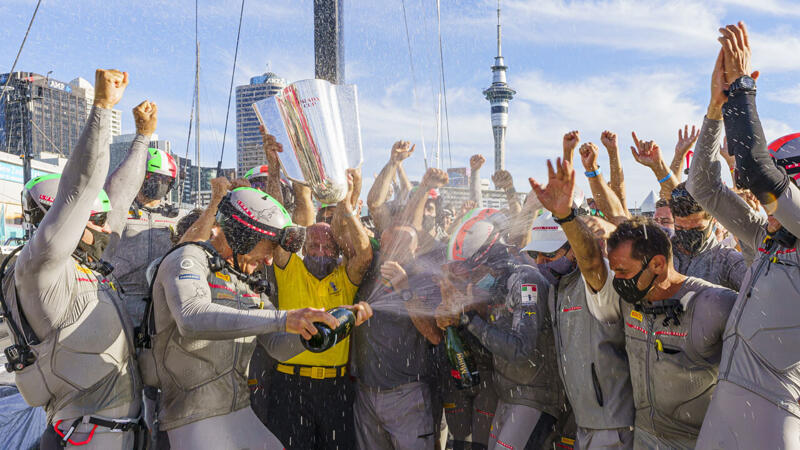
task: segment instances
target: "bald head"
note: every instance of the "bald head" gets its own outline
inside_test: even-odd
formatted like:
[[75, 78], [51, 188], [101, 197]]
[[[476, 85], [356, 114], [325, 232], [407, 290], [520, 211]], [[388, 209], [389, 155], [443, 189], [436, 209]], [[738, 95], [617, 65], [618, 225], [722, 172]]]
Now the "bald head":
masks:
[[312, 256], [323, 256], [335, 258], [338, 257], [339, 251], [334, 239], [330, 225], [323, 222], [310, 225], [306, 230], [306, 238], [304, 246], [304, 254]]

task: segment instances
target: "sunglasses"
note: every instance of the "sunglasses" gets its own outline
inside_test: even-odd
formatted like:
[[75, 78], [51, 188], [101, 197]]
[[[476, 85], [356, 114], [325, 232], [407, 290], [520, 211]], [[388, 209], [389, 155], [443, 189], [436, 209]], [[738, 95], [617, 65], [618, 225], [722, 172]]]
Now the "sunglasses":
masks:
[[533, 259], [537, 259], [539, 255], [547, 259], [553, 259], [557, 256], [560, 251], [564, 250], [564, 253], [568, 252], [571, 247], [570, 247], [569, 243], [567, 243], [555, 251], [550, 252], [528, 251], [528, 253]]

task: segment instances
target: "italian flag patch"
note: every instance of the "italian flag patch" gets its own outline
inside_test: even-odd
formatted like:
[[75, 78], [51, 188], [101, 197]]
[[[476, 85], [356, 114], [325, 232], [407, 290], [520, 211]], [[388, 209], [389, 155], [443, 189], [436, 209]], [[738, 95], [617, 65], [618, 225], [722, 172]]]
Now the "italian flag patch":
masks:
[[537, 303], [537, 288], [536, 284], [521, 284], [521, 304]]

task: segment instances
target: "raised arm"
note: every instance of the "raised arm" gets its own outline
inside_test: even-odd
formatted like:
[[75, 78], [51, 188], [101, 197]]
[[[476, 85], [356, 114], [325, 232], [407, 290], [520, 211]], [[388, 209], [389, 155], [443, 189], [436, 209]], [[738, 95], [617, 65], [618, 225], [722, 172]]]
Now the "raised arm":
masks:
[[[267, 194], [274, 198], [274, 199], [283, 205], [284, 200], [280, 184], [280, 161], [277, 154], [283, 150], [281, 145], [273, 135], [268, 134], [263, 126], [258, 127], [261, 131], [263, 146], [269, 168], [267, 182]], [[273, 263], [282, 268], [288, 263], [291, 253], [276, 244], [273, 251]], [[296, 195], [296, 208], [294, 212], [303, 211], [306, 207], [302, 198]]]
[[721, 178], [721, 162], [719, 161], [720, 143], [722, 132], [722, 105], [728, 100], [723, 91], [724, 87], [723, 53], [720, 51], [713, 71], [711, 85], [711, 97], [692, 161], [686, 186], [693, 198], [709, 213], [737, 238], [743, 247], [747, 247], [751, 253], [757, 249], [763, 239], [765, 222], [753, 209], [730, 188], [725, 185]]
[[482, 207], [482, 193], [480, 177], [480, 169], [485, 162], [485, 157], [479, 154], [477, 154], [470, 157], [470, 174], [469, 178], [470, 200], [474, 201], [478, 206], [479, 208]]
[[509, 244], [516, 245], [520, 248], [524, 248], [530, 241], [532, 227], [534, 222], [538, 216], [538, 211], [542, 206], [537, 197], [535, 192], [531, 191], [527, 196], [521, 211], [511, 218], [509, 232]]
[[682, 131], [680, 128], [678, 131], [678, 140], [675, 147], [675, 152], [670, 166], [670, 170], [677, 178], [678, 183], [682, 179], [684, 163], [686, 162], [686, 156], [696, 142], [699, 136], [699, 132], [693, 124], [692, 128], [690, 132], [687, 124]]
[[[600, 291], [606, 283], [608, 272], [600, 248], [588, 227], [581, 221], [572, 219], [561, 224], [576, 258], [580, 270], [587, 284], [596, 291]], [[544, 187], [532, 178], [529, 179], [531, 186], [544, 207], [552, 212], [554, 219], [564, 219], [572, 214], [572, 201], [575, 182], [575, 173], [571, 165], [558, 159], [556, 163], [558, 170], [554, 169], [552, 162], [548, 160], [548, 185]]]
[[631, 150], [635, 160], [639, 163], [651, 169], [660, 185], [660, 199], [670, 200], [672, 190], [679, 184], [677, 176], [671, 172], [669, 168], [664, 161], [661, 154], [660, 147], [653, 141], [640, 141], [633, 131], [632, 134], [635, 146], [631, 146]]
[[[756, 89], [733, 89], [723, 109], [724, 121], [729, 148], [736, 158], [736, 166], [738, 170], [737, 184], [750, 189], [769, 213], [773, 215], [781, 224], [796, 236], [800, 236], [800, 191], [785, 172], [777, 167], [767, 148], [767, 143], [756, 107]], [[725, 71], [726, 82], [730, 84], [744, 77], [758, 78], [758, 72], [751, 73], [750, 61], [751, 53], [748, 32], [743, 22], [720, 29]]]
[[109, 163], [109, 129], [111, 108], [119, 102], [128, 83], [127, 73], [111, 70], [97, 69], [96, 74], [96, 87], [93, 107], [77, 144], [63, 171], [54, 203], [38, 227], [37, 231], [18, 256], [16, 276], [18, 280], [23, 272], [27, 278], [34, 277], [38, 286], [45, 286], [61, 274], [54, 269], [67, 263], [82, 237], [93, 206], [107, 175]]
[[312, 191], [309, 187], [300, 183], [293, 183], [292, 186], [295, 198], [295, 208], [292, 216], [292, 220], [295, 224], [307, 227], [313, 225], [316, 219], [315, 207], [312, 198]]
[[[406, 141], [397, 141], [393, 145], [390, 151], [390, 160], [383, 168], [374, 181], [372, 186], [367, 196], [367, 204], [370, 214], [376, 222], [376, 226], [378, 230], [383, 230], [389, 227], [392, 220], [391, 214], [386, 205], [392, 183], [402, 165], [402, 162], [413, 154], [415, 146]], [[401, 183], [406, 172], [402, 172]]]
[[129, 208], [141, 188], [145, 176], [148, 156], [148, 147], [151, 135], [155, 132], [157, 125], [157, 104], [145, 100], [133, 109], [133, 114], [136, 127], [136, 135], [125, 158], [112, 174], [108, 176], [104, 187], [113, 208], [106, 218], [112, 234], [106, 254], [112, 254], [125, 226]]
[[346, 237], [343, 242], [337, 242], [345, 255], [346, 272], [351, 282], [355, 285], [359, 285], [371, 263], [373, 254], [368, 235], [358, 215], [358, 210], [353, 207], [353, 197], [355, 190], [355, 181], [360, 184], [360, 169], [347, 169], [348, 183], [348, 192], [344, 199], [337, 205], [335, 213], [333, 235]]
[[620, 163], [617, 134], [610, 131], [606, 130], [601, 134], [601, 142], [606, 149], [609, 157], [609, 175], [610, 177], [609, 186], [616, 195], [623, 209], [627, 211], [626, 194], [624, 182], [624, 173]]
[[448, 181], [447, 173], [441, 169], [429, 168], [424, 175], [417, 189], [413, 192], [402, 213], [401, 212], [400, 223], [411, 225], [416, 229], [418, 234], [424, 233], [422, 226], [422, 222], [425, 204], [430, 190], [438, 188], [445, 185]]
[[580, 134], [578, 130], [574, 130], [566, 133], [563, 137], [563, 151], [562, 160], [567, 161], [571, 164], [573, 163], [574, 152], [578, 145], [580, 141]]
[[208, 240], [216, 221], [216, 216], [218, 209], [218, 205], [226, 194], [231, 188], [231, 184], [226, 177], [218, 177], [211, 180], [212, 195], [211, 200], [206, 208], [192, 225], [187, 230], [181, 238], [179, 243], [204, 241]]
[[598, 207], [612, 223], [619, 223], [630, 218], [630, 214], [628, 210], [624, 208], [622, 204], [614, 192], [604, 179], [597, 162], [599, 151], [595, 144], [589, 142], [582, 145], [579, 150], [582, 163], [586, 171], [585, 173], [589, 182], [593, 197]]
[[413, 187], [406, 173], [403, 165], [402, 164], [397, 167], [397, 198], [406, 198], [409, 193]]
[[519, 200], [516, 194], [516, 191], [513, 184], [513, 179], [509, 171], [503, 170], [498, 170], [493, 174], [492, 179], [495, 185], [496, 189], [504, 191], [509, 206], [509, 210], [512, 215], [518, 215], [522, 209], [522, 205]]

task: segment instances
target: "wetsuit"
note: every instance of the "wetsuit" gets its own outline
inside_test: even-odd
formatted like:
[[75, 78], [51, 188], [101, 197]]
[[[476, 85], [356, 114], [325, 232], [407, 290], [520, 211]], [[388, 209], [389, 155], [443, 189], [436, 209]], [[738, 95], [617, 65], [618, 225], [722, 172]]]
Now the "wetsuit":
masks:
[[154, 370], [143, 368], [143, 374], [148, 384], [153, 383], [162, 389], [162, 401], [159, 419], [162, 429], [167, 431], [172, 448], [236, 448], [271, 449], [284, 448], [278, 440], [257, 418], [250, 407], [247, 370], [257, 339], [276, 359], [288, 359], [304, 351], [299, 336], [286, 334], [286, 311], [276, 311], [268, 300], [255, 292], [226, 267], [212, 272], [209, 262], [210, 253], [199, 245], [187, 245], [165, 256], [156, 276], [153, 292], [153, 305], [155, 317], [155, 333], [153, 341]]
[[621, 299], [612, 286], [614, 273], [607, 267], [607, 279], [602, 289], [596, 293], [586, 284], [589, 311], [599, 320], [623, 320], [625, 324], [626, 348], [630, 369], [635, 409], [634, 449], [664, 448], [675, 449], [693, 449], [707, 408], [716, 384], [722, 348], [723, 331], [736, 297], [735, 292], [692, 277], [687, 278], [672, 298], [655, 302], [642, 301], [643, 307], [637, 307]]
[[[757, 215], [733, 192], [723, 184], [720, 178], [720, 164], [716, 160], [720, 147], [722, 122], [705, 118], [687, 185], [694, 198], [724, 226], [738, 238], [743, 248], [756, 256], [743, 283], [726, 330], [718, 387], [709, 408], [698, 442], [698, 449], [800, 448], [800, 405], [800, 360], [796, 344], [800, 338], [800, 311], [798, 307], [800, 270], [800, 258], [793, 243], [788, 249], [768, 237], [765, 220]], [[732, 109], [725, 116], [725, 127], [732, 127], [727, 139], [735, 152], [766, 151], [764, 138], [755, 108], [755, 95], [740, 95], [729, 99]], [[800, 234], [797, 215], [800, 210], [797, 187], [788, 181], [781, 192], [775, 192], [773, 198], [777, 198], [775, 217], [796, 236]], [[754, 193], [763, 198], [763, 193], [757, 193], [760, 187], [755, 182]], [[760, 174], [751, 172], [747, 176], [755, 180]], [[739, 146], [753, 146], [744, 150]]]
[[558, 418], [564, 401], [563, 388], [557, 374], [554, 341], [547, 301], [550, 285], [535, 267], [521, 265], [509, 267], [495, 285], [488, 322], [475, 314], [466, 327], [493, 356], [494, 371], [493, 384], [499, 400], [493, 421], [488, 444], [489, 449], [524, 448], [543, 412]]
[[[124, 422], [137, 422], [140, 409], [140, 378], [135, 360], [131, 324], [116, 286], [108, 277], [97, 272], [72, 256], [83, 234], [93, 205], [102, 187], [108, 171], [110, 110], [94, 107], [77, 145], [64, 169], [54, 203], [17, 259], [12, 273], [4, 279], [3, 290], [17, 323], [22, 312], [39, 344], [32, 346], [38, 357], [36, 363], [16, 373], [16, 382], [27, 403], [45, 407], [49, 426], [43, 437], [42, 448], [51, 448], [74, 425], [74, 431], [67, 444], [86, 442], [81, 448], [128, 449], [134, 446], [134, 431], [110, 432], [111, 423], [96, 425], [99, 420], [117, 420], [120, 425]], [[125, 211], [138, 186], [131, 186], [108, 193], [112, 206]]]
[[549, 307], [552, 317], [559, 371], [578, 426], [575, 449], [612, 448], [633, 448], [634, 404], [627, 356], [625, 349], [624, 321], [599, 321], [589, 312], [582, 275], [576, 266], [571, 270], [564, 268], [564, 274], [551, 271], [557, 278], [556, 286], [550, 290]]

